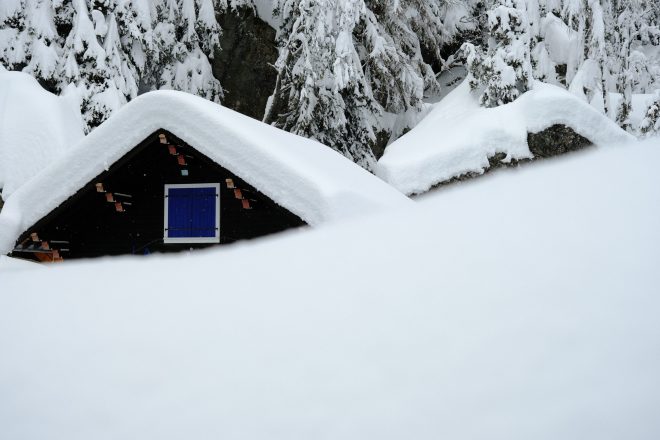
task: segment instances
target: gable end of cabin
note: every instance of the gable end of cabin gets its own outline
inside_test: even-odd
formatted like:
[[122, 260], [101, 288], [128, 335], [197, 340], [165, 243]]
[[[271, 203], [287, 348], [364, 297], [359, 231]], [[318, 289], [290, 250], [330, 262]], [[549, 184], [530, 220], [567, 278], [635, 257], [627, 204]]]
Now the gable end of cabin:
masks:
[[274, 201], [230, 171], [199, 152], [168, 131], [159, 130], [148, 137], [52, 211], [22, 233], [10, 255], [44, 262], [112, 255], [147, 254], [155, 252], [172, 252], [200, 248], [263, 236], [306, 225], [302, 219]]

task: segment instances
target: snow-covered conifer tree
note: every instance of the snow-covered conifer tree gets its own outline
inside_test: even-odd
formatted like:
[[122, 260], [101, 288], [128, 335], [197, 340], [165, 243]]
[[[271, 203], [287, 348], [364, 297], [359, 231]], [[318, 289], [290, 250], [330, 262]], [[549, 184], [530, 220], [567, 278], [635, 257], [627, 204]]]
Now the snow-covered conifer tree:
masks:
[[366, 0], [367, 14], [363, 21], [356, 29], [356, 42], [365, 49], [360, 51], [365, 54], [362, 59], [376, 97], [387, 111], [396, 113], [420, 106], [425, 93], [436, 94], [441, 90], [435, 74], [448, 66], [442, 55], [443, 49], [453, 44], [463, 32], [471, 33], [477, 29], [476, 20], [471, 17], [478, 2], [471, 0], [460, 2], [445, 0]]
[[[280, 54], [277, 64], [278, 76], [274, 93], [270, 98], [264, 120], [291, 131], [321, 140], [350, 157], [365, 157], [369, 159], [357, 161], [367, 168], [372, 160], [367, 147], [375, 141], [375, 132], [388, 132], [391, 127], [381, 116], [383, 111], [395, 114], [422, 111], [425, 93], [434, 94], [441, 89], [432, 66], [441, 69], [445, 64], [441, 54], [445, 46], [453, 43], [462, 30], [476, 28], [471, 20], [464, 20], [476, 1], [458, 2], [439, 0], [314, 0], [279, 0], [276, 11], [283, 20], [279, 34]], [[332, 118], [334, 123], [323, 123], [320, 132], [317, 125], [322, 118]], [[344, 119], [330, 115], [342, 114]]]
[[608, 93], [609, 89], [610, 75], [607, 64], [608, 60], [605, 29], [606, 25], [604, 11], [600, 0], [565, 0], [562, 13], [566, 21], [576, 34], [576, 45], [568, 62], [566, 78], [571, 92], [581, 97], [602, 112], [610, 115], [613, 111], [610, 106]]
[[638, 57], [632, 57], [632, 46], [639, 34], [642, 24], [642, 0], [611, 0], [611, 19], [613, 23], [610, 30], [609, 41], [610, 53], [615, 56], [608, 60], [608, 65], [618, 92], [623, 96], [615, 112], [616, 121], [623, 129], [632, 130], [629, 118], [632, 111], [632, 96], [635, 83], [638, 79], [639, 69], [645, 69], [639, 62], [644, 62]]
[[[112, 112], [137, 95], [140, 83], [152, 88], [172, 88], [185, 91], [218, 101], [222, 94], [219, 82], [214, 78], [209, 60], [219, 45], [220, 29], [216, 21], [214, 0], [0, 0], [0, 63], [11, 70], [22, 70], [33, 75], [52, 92], [61, 93], [66, 89], [75, 88], [80, 96], [82, 113], [87, 131], [105, 120]], [[225, 0], [217, 0], [218, 7], [223, 7]]]
[[[153, 27], [156, 17], [155, 5], [153, 0], [103, 0], [114, 2], [115, 7], [110, 9], [116, 22], [119, 39], [115, 44], [126, 64], [126, 68], [130, 70], [129, 74], [132, 78], [127, 78], [127, 82], [139, 84], [142, 79], [148, 76], [151, 60], [157, 59], [156, 50], [153, 39]], [[130, 100], [129, 96], [125, 93]]]
[[32, 75], [51, 90], [58, 91], [54, 83], [56, 76], [56, 67], [59, 54], [61, 40], [56, 31], [54, 21], [54, 10], [52, 0], [3, 0], [0, 4], [0, 63], [12, 70], [23, 70]]
[[379, 125], [377, 119], [382, 110], [374, 98], [370, 83], [364, 73], [361, 60], [357, 52], [353, 37], [355, 28], [363, 19], [367, 10], [363, 0], [337, 1], [335, 8], [335, 21], [334, 26], [337, 32], [335, 43], [335, 58], [333, 66], [334, 82], [333, 88], [341, 95], [346, 115], [346, 138], [338, 144], [342, 153], [365, 168], [371, 170], [375, 164], [375, 160], [371, 147], [376, 139], [374, 128]]
[[[105, 51], [98, 37], [105, 37], [108, 30], [106, 23], [102, 20], [102, 13], [94, 14], [96, 23], [93, 22], [85, 0], [72, 0], [71, 7], [73, 13], [69, 15], [60, 10], [60, 17], [70, 20], [71, 29], [65, 41], [62, 54], [59, 60], [58, 73], [60, 80], [60, 89], [64, 89], [69, 84], [73, 84], [77, 89], [81, 98], [81, 111], [87, 132], [108, 118], [113, 111], [117, 109], [125, 102], [114, 81], [113, 73]], [[61, 8], [65, 8], [69, 5], [63, 4]]]
[[548, 46], [544, 40], [545, 32], [544, 24], [548, 25], [546, 18], [549, 14], [554, 17], [553, 9], [557, 7], [555, 3], [559, 0], [526, 0], [527, 16], [530, 27], [530, 39], [531, 59], [533, 71], [533, 77], [538, 80], [544, 82], [557, 85], [561, 84], [557, 72], [557, 65], [550, 55]]
[[23, 70], [37, 78], [50, 89], [56, 89], [57, 75], [57, 65], [61, 48], [61, 39], [57, 33], [54, 20], [54, 8], [51, 0], [27, 0], [26, 5], [30, 13], [27, 17], [28, 55], [28, 62]]
[[[402, 40], [395, 41], [396, 37], [391, 35], [383, 26], [371, 10], [367, 10], [364, 18], [356, 28], [355, 34], [362, 53], [367, 54], [364, 58], [364, 72], [371, 86], [375, 98], [384, 109], [392, 113], [397, 113], [405, 111], [411, 108], [419, 108], [423, 101], [425, 84], [429, 83], [437, 87], [435, 77], [429, 66], [424, 64], [418, 50], [406, 51], [402, 49]], [[411, 59], [410, 53], [415, 54]]]
[[486, 51], [467, 42], [463, 47], [466, 56], [471, 88], [481, 91], [481, 104], [487, 107], [494, 107], [511, 102], [531, 87], [532, 73], [529, 25], [526, 18], [526, 7], [524, 2], [520, 0], [498, 0], [488, 12], [488, 25], [490, 36]]
[[7, 68], [11, 70], [21, 68], [26, 64], [29, 50], [28, 45], [26, 16], [28, 12], [27, 8], [27, 0], [3, 0], [0, 3], [0, 62]]
[[[658, 77], [653, 65], [639, 47], [643, 45], [654, 45], [655, 36], [660, 36], [658, 21], [653, 18], [657, 2], [650, 0], [542, 0], [535, 2], [528, 0], [528, 4], [535, 3], [538, 8], [542, 32], [532, 37], [532, 55], [535, 78], [557, 84], [564, 83], [571, 92], [579, 96], [599, 110], [618, 120], [622, 126], [631, 129], [628, 116], [631, 110], [632, 93], [645, 93], [653, 89]], [[624, 96], [617, 108], [611, 108], [609, 101], [610, 92], [618, 92]], [[531, 21], [538, 20], [531, 11], [528, 15]], [[565, 69], [560, 77], [553, 74]], [[557, 63], [552, 59], [550, 51], [554, 53]], [[564, 23], [565, 29], [556, 23]]]
[[645, 117], [642, 121], [640, 125], [640, 131], [642, 134], [647, 136], [660, 134], [660, 91], [656, 92], [656, 93], [653, 101], [648, 108], [646, 112]]
[[278, 70], [276, 89], [270, 99], [264, 120], [293, 133], [318, 140], [345, 155], [367, 169], [371, 169], [375, 161], [369, 145], [376, 139], [372, 128], [376, 122], [373, 116], [379, 108], [373, 97], [369, 84], [365, 79], [361, 63], [353, 42], [353, 30], [366, 8], [362, 0], [337, 1], [302, 0], [284, 0], [278, 6], [278, 12], [284, 18], [280, 32], [281, 50], [276, 66]]
[[[431, 67], [423, 55], [426, 54], [429, 62], [439, 65], [443, 61], [440, 52], [444, 44], [452, 38], [444, 28], [441, 14], [445, 10], [446, 2], [442, 0], [437, 1], [421, 0], [405, 0], [393, 1], [373, 0], [369, 3], [372, 11], [377, 11], [374, 15], [381, 26], [379, 33], [390, 37], [400, 60], [399, 64], [404, 68], [402, 73], [409, 77], [408, 83], [417, 82], [419, 77], [423, 82], [423, 88], [433, 93], [439, 91], [439, 84]], [[409, 86], [409, 90], [415, 92], [413, 88]], [[414, 101], [414, 95], [408, 97]]]
[[215, 17], [213, 0], [159, 0], [157, 7], [158, 20], [154, 30], [154, 41], [158, 54], [157, 60], [153, 63], [151, 77], [158, 88], [174, 89], [189, 92], [213, 101], [219, 102], [223, 94], [219, 81], [214, 77], [209, 59], [213, 59], [214, 51], [219, 48], [220, 28]]

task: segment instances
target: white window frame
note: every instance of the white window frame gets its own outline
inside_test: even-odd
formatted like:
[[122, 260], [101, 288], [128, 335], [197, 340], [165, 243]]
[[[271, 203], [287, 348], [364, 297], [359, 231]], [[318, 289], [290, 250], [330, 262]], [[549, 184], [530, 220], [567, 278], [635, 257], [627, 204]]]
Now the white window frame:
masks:
[[[195, 183], [193, 184], [164, 184], [164, 217], [163, 242], [166, 244], [184, 244], [207, 243], [220, 243], [220, 183]], [[169, 188], [215, 188], [216, 192], [216, 212], [215, 237], [168, 237], [167, 232], [169, 228], [169, 208]]]

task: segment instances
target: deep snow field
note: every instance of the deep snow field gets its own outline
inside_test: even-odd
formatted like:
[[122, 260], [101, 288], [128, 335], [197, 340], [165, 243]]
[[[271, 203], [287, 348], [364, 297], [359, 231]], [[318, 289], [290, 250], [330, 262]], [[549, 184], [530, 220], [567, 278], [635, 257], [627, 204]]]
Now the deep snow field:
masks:
[[0, 439], [361, 439], [549, 439], [660, 439], [660, 172], [660, 139], [639, 144], [597, 149], [504, 171], [430, 193], [408, 209], [299, 231], [267, 239], [186, 255], [104, 259], [51, 266], [0, 265]]

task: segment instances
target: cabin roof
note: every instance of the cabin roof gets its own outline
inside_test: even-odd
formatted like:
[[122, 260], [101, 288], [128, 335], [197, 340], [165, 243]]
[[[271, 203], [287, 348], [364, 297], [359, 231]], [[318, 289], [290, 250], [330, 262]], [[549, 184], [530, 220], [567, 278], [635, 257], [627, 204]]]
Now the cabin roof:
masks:
[[218, 164], [228, 169], [282, 206], [313, 226], [335, 219], [350, 217], [389, 207], [404, 206], [412, 202], [396, 190], [333, 150], [317, 142], [291, 134], [255, 120], [196, 96], [176, 91], [159, 91], [147, 93], [133, 100], [56, 161], [19, 189], [8, 199], [0, 216], [0, 252], [9, 252], [18, 235], [37, 222], [152, 134], [160, 130], [168, 131]]

